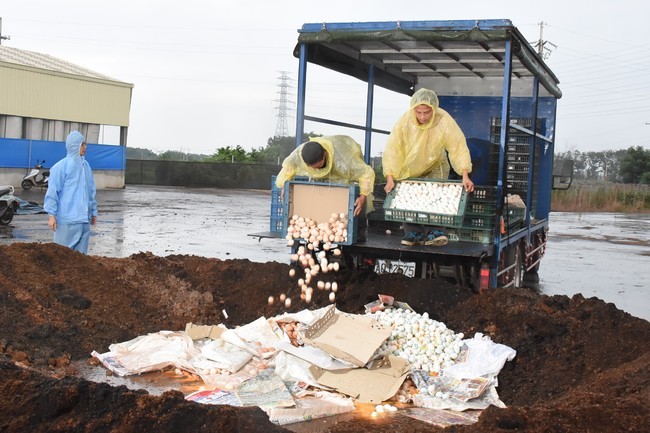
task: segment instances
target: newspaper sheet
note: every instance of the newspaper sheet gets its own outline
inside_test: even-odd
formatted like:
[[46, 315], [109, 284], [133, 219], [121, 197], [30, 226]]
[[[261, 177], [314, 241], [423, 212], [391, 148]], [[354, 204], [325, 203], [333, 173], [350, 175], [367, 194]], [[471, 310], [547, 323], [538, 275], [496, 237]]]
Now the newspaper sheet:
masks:
[[258, 406], [263, 409], [269, 409], [275, 407], [290, 407], [296, 405], [289, 391], [281, 378], [274, 373], [271, 368], [242, 383], [236, 391], [236, 394], [243, 406]]
[[241, 406], [241, 403], [233, 392], [230, 392], [218, 389], [206, 390], [197, 391], [186, 396], [184, 399], [198, 403], [205, 404], [220, 405]]

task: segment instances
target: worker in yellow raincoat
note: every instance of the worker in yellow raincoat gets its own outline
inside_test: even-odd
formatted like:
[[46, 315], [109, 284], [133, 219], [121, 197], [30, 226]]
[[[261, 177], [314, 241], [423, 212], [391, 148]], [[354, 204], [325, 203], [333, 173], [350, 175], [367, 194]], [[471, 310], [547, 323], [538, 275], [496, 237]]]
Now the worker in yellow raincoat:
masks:
[[292, 179], [296, 176], [306, 176], [314, 180], [327, 180], [336, 183], [358, 183], [360, 192], [354, 203], [355, 208], [354, 215], [359, 217], [359, 223], [357, 240], [361, 242], [365, 240], [367, 225], [367, 212], [373, 211], [372, 194], [374, 188], [375, 172], [363, 159], [361, 147], [355, 140], [348, 136], [342, 135], [330, 136], [314, 137], [299, 146], [283, 161], [282, 168], [276, 178], [276, 187], [282, 188], [285, 182]]
[[[385, 192], [389, 193], [395, 186], [395, 181], [413, 178], [447, 179], [450, 171], [449, 160], [455, 172], [462, 176], [462, 184], [469, 194], [474, 190], [474, 185], [469, 177], [472, 167], [469, 149], [464, 134], [454, 119], [446, 111], [439, 107], [438, 98], [434, 91], [422, 87], [411, 96], [410, 109], [399, 118], [392, 130], [382, 156], [383, 172], [386, 178]], [[434, 229], [425, 234], [422, 227], [404, 224], [406, 235], [402, 242], [405, 245], [443, 245], [448, 242], [442, 231]]]

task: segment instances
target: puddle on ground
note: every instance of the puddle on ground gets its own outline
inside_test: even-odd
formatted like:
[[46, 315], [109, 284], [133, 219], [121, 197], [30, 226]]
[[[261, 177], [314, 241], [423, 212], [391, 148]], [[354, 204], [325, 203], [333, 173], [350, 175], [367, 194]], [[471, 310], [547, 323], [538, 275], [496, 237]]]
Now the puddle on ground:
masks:
[[[167, 391], [175, 390], [181, 392], [186, 396], [204, 387], [204, 382], [198, 376], [179, 369], [170, 368], [160, 371], [149, 372], [136, 375], [121, 377], [113, 374], [101, 365], [92, 365], [87, 360], [72, 362], [73, 367], [77, 370], [77, 376], [86, 380], [98, 383], [104, 383], [114, 386], [123, 386], [133, 390], [144, 390], [153, 395], [160, 395]], [[348, 413], [330, 416], [297, 423], [282, 425], [282, 427], [295, 433], [322, 433], [328, 431], [334, 424], [360, 419], [372, 419], [371, 414], [375, 409], [375, 405], [355, 402], [356, 409]], [[402, 409], [412, 407], [411, 405], [395, 404]], [[382, 416], [403, 416], [398, 413]], [[381, 423], [381, 418], [376, 420]]]
[[115, 386], [125, 386], [130, 389], [135, 390], [143, 389], [152, 395], [160, 395], [166, 391], [175, 390], [182, 392], [186, 396], [198, 390], [205, 385], [200, 377], [180, 370], [172, 369], [144, 373], [137, 375], [122, 377], [113, 374], [108, 370], [102, 366], [97, 366], [89, 364], [86, 360], [74, 362], [73, 365], [78, 372], [77, 376], [90, 381], [100, 383], [105, 383]]

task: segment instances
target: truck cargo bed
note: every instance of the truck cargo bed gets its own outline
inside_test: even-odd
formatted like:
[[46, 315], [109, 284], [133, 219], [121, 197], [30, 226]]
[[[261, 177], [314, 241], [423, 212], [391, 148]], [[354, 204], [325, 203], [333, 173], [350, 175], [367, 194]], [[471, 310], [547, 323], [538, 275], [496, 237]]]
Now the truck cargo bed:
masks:
[[429, 257], [448, 255], [470, 257], [474, 257], [478, 258], [483, 256], [492, 254], [494, 246], [475, 242], [457, 241], [450, 241], [446, 246], [409, 246], [401, 245], [401, 241], [404, 235], [403, 230], [391, 230], [391, 235], [387, 234], [385, 229], [369, 226], [367, 233], [367, 238], [365, 242], [346, 246], [343, 249], [346, 254], [359, 254], [389, 258], [398, 259], [405, 261], [410, 261], [415, 260], [420, 261]]

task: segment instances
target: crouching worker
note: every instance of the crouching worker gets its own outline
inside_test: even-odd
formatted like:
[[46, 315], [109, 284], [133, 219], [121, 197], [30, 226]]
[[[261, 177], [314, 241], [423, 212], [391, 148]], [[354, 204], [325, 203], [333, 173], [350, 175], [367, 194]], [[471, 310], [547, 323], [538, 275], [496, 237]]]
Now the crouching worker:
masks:
[[97, 216], [96, 189], [91, 168], [84, 156], [86, 152], [86, 143], [83, 135], [77, 131], [72, 131], [66, 139], [67, 156], [55, 164], [50, 171], [49, 184], [44, 200], [44, 209], [49, 215], [48, 226], [54, 233], [54, 242], [61, 245], [66, 246], [87, 255], [90, 235], [90, 225], [96, 224]]
[[307, 142], [300, 145], [283, 161], [282, 168], [276, 178], [276, 184], [277, 188], [283, 188], [285, 182], [291, 180], [296, 176], [306, 176], [315, 180], [326, 180], [336, 183], [358, 183], [360, 192], [354, 203], [354, 214], [358, 219], [358, 228], [357, 241], [362, 242], [366, 241], [367, 221], [367, 213], [373, 210], [372, 199], [372, 193], [374, 186], [375, 176], [374, 169], [364, 162], [360, 145], [352, 137], [341, 135], [314, 137]]

